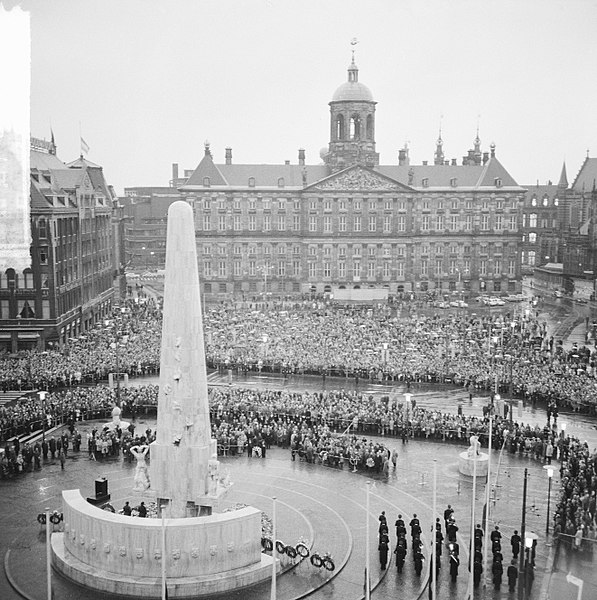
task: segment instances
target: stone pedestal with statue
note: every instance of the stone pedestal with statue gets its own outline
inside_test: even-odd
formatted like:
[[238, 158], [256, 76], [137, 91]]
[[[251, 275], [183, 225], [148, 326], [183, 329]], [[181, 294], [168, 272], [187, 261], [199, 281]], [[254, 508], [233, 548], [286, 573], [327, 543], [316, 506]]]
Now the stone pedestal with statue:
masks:
[[459, 455], [459, 472], [464, 475], [472, 477], [486, 477], [488, 473], [489, 458], [488, 454], [480, 451], [480, 444], [477, 436], [472, 435], [470, 439], [470, 445], [467, 451], [461, 452]]

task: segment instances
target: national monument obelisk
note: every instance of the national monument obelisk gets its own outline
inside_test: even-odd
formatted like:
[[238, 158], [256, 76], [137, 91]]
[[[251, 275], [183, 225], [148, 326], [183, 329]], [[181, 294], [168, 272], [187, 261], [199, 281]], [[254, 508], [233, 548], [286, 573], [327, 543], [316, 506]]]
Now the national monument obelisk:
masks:
[[158, 507], [166, 506], [167, 517], [177, 518], [211, 514], [211, 509], [228, 489], [220, 483], [216, 443], [211, 437], [202, 315], [192, 206], [185, 202], [179, 201], [172, 204], [168, 213], [167, 248], [166, 258], [157, 427], [157, 439], [151, 446], [151, 486], [156, 495]]
[[168, 595], [173, 598], [207, 597], [255, 584], [270, 577], [273, 557], [261, 552], [261, 511], [249, 506], [222, 513], [210, 514], [230, 486], [220, 477], [215, 440], [211, 439], [203, 332], [193, 214], [191, 205], [178, 200], [169, 207], [161, 355], [160, 388], [158, 402], [157, 440], [151, 445], [151, 491], [156, 492], [158, 507], [165, 506], [162, 519], [139, 518], [108, 512], [88, 503], [78, 489], [63, 491], [64, 531], [52, 534], [52, 559], [54, 567], [64, 575], [82, 585], [124, 597], [162, 598], [162, 573], [166, 574]]

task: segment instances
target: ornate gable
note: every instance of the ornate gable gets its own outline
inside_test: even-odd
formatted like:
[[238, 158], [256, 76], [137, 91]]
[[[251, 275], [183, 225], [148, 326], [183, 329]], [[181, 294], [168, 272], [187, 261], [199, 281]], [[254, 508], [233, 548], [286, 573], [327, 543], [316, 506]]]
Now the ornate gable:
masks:
[[410, 188], [390, 178], [380, 174], [371, 169], [366, 168], [359, 166], [354, 166], [337, 173], [315, 183], [307, 188], [311, 191], [400, 191], [410, 191]]

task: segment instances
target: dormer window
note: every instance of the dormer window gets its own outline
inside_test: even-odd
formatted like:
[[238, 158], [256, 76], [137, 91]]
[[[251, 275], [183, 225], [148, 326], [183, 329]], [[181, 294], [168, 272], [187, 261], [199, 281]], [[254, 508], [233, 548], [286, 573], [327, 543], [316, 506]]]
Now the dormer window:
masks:
[[206, 187], [210, 187], [210, 178], [208, 177], [204, 177], [203, 180], [203, 186]]
[[248, 186], [254, 188], [255, 186], [255, 178], [253, 177], [249, 177], [248, 182]]
[[285, 178], [282, 177], [278, 178], [278, 186], [279, 188], [283, 188], [285, 185], [284, 179]]
[[531, 206], [533, 207], [537, 206], [537, 201], [536, 197], [533, 197], [531, 200]]
[[429, 187], [429, 182], [428, 178], [422, 178], [422, 187], [426, 188]]
[[450, 179], [450, 186], [452, 187], [456, 187], [457, 185], [457, 178], [454, 177]]
[[548, 198], [546, 197], [544, 197], [542, 201], [542, 203], [544, 207], [548, 206]]
[[494, 181], [495, 187], [499, 188], [502, 187], [502, 182], [501, 178], [495, 178]]

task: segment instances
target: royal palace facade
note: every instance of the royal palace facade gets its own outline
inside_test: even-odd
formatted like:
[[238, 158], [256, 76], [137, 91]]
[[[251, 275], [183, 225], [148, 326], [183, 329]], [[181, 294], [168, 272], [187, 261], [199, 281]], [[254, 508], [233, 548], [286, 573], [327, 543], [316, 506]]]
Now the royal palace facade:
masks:
[[375, 102], [369, 89], [359, 81], [359, 71], [353, 60], [348, 69], [348, 79], [335, 92], [330, 103], [330, 141], [320, 165], [307, 165], [304, 149], [299, 151], [296, 164], [259, 165], [233, 163], [231, 148], [226, 149], [224, 164], [215, 164], [208, 142], [202, 160], [188, 178], [177, 181], [180, 194], [194, 206], [200, 272], [207, 300], [234, 293], [286, 295], [294, 293], [323, 293], [345, 288], [387, 288], [390, 294], [439, 290], [468, 293], [516, 293], [521, 291], [521, 217], [525, 193], [498, 160], [493, 143], [489, 152], [482, 152], [478, 133], [472, 149], [459, 161], [445, 159], [441, 132], [436, 144], [433, 164], [410, 165], [407, 147], [399, 151], [397, 164], [381, 165], [375, 147]]

